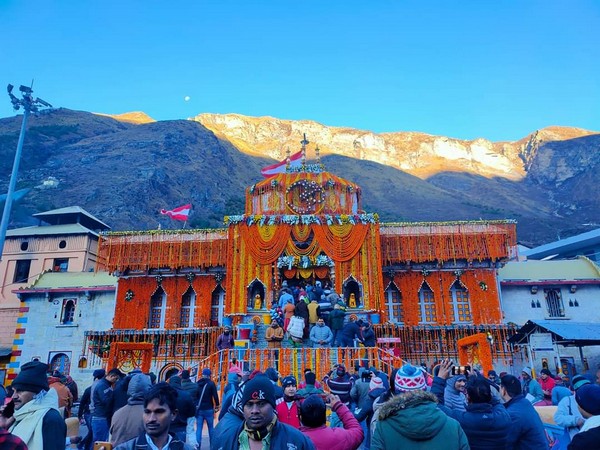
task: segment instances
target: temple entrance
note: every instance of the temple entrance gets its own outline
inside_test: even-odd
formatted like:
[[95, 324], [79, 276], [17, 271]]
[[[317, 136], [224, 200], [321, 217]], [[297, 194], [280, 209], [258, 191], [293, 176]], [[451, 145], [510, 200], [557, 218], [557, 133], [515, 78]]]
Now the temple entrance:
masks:
[[256, 279], [248, 286], [247, 293], [248, 291], [248, 309], [254, 309], [256, 310], [263, 309], [267, 306], [266, 303], [266, 296], [265, 298], [266, 291], [265, 286], [262, 282]]

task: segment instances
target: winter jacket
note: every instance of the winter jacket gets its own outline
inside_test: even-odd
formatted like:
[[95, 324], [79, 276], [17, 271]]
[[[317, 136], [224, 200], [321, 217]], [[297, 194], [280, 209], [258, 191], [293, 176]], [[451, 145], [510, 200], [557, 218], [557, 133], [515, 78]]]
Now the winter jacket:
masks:
[[[145, 432], [142, 432], [139, 436], [128, 441], [122, 444], [115, 447], [115, 450], [139, 450], [152, 449], [148, 444], [147, 439]], [[192, 450], [192, 447], [179, 440], [171, 433], [172, 440], [169, 444], [169, 450]]]
[[29, 449], [34, 450], [64, 450], [66, 437], [66, 427], [64, 419], [59, 412], [58, 403], [58, 395], [55, 389], [50, 389], [47, 393], [39, 395], [39, 399], [30, 401], [14, 412], [13, 416], [15, 420], [9, 431], [23, 440]]
[[93, 406], [92, 417], [105, 418], [107, 419], [112, 413], [113, 395], [113, 390], [110, 383], [104, 377], [92, 387], [92, 400]]
[[332, 310], [329, 316], [330, 325], [332, 330], [342, 330], [344, 327], [344, 320], [345, 314], [343, 310], [339, 309], [335, 309], [333, 310]]
[[456, 381], [461, 378], [465, 379], [464, 375], [457, 375], [448, 379], [445, 385], [445, 388], [443, 396], [443, 404], [448, 408], [460, 411], [465, 411], [467, 402], [466, 395], [462, 392], [456, 389], [455, 386]]
[[144, 407], [144, 396], [151, 387], [151, 382], [149, 377], [144, 374], [140, 373], [131, 377], [127, 390], [129, 397], [126, 405], [121, 408], [114, 413], [111, 421], [110, 432], [110, 442], [115, 446], [134, 438], [144, 431], [143, 415]]
[[128, 392], [127, 394], [129, 384], [133, 376], [141, 372], [141, 371], [133, 374], [129, 374], [123, 378], [119, 379], [114, 385], [112, 394], [111, 415], [119, 409], [127, 404], [128, 396]]
[[557, 426], [563, 427], [567, 429], [572, 439], [572, 437], [580, 431], [577, 425], [578, 420], [583, 418], [576, 402], [574, 394], [564, 398], [558, 403], [557, 408], [553, 418]]
[[363, 330], [361, 330], [361, 341], [365, 347], [375, 347], [376, 345], [376, 337], [372, 327], [368, 326]]
[[[197, 409], [202, 410], [208, 410], [213, 409], [217, 406], [219, 406], [219, 400], [218, 396], [217, 389], [213, 381], [206, 377], [202, 377], [197, 383], [198, 387], [198, 398]], [[204, 394], [201, 393], [204, 391]]]
[[306, 385], [305, 387], [297, 391], [296, 396], [300, 398], [305, 398], [312, 394], [323, 395], [325, 394], [324, 390], [320, 388], [318, 388], [314, 385]]
[[352, 321], [347, 323], [342, 329], [340, 338], [341, 342], [341, 346], [353, 346], [353, 342], [355, 338], [357, 338], [360, 334], [360, 328], [356, 321]]
[[[539, 383], [542, 390], [543, 396], [544, 394], [544, 399], [549, 400], [553, 399], [552, 398], [552, 392], [555, 387], [556, 382], [552, 377], [548, 376], [545, 380], [542, 378], [540, 378]], [[550, 394], [545, 394], [544, 391], [548, 391], [549, 393]]]
[[177, 409], [177, 414], [172, 422], [171, 421], [170, 431], [177, 433], [178, 432], [185, 432], [187, 425], [187, 418], [195, 417], [196, 409], [191, 397], [181, 386], [181, 378], [178, 376], [174, 376], [169, 379], [169, 383], [178, 393], [176, 401]]
[[310, 302], [307, 307], [308, 308], [309, 316], [309, 323], [312, 324], [316, 324], [320, 316], [320, 307], [318, 302], [315, 298], [315, 300]]
[[278, 420], [297, 429], [300, 427], [299, 411], [300, 407], [300, 402], [297, 400], [288, 403], [283, 398], [278, 400], [277, 399], [276, 408]]
[[309, 319], [309, 312], [307, 304], [302, 300], [300, 300], [296, 302], [294, 315], [301, 317], [305, 320], [305, 324], [307, 324]]
[[182, 379], [181, 384], [182, 389], [186, 391], [190, 396], [195, 406], [196, 405], [197, 405], [199, 398], [198, 387], [197, 383], [188, 378], [189, 379]]
[[549, 447], [542, 421], [532, 405], [523, 395], [517, 395], [506, 403], [504, 405], [512, 420], [512, 427], [509, 436], [509, 448], [517, 450], [547, 450]]
[[376, 399], [386, 391], [382, 388], [380, 388], [369, 391], [367, 396], [363, 397], [362, 402], [358, 403], [358, 404], [353, 413], [354, 416], [358, 422], [366, 421], [367, 424], [370, 424], [374, 412], [373, 408], [373, 404]]
[[[331, 343], [333, 339], [333, 334], [330, 328], [326, 325], [321, 326], [317, 325], [311, 329], [310, 334], [310, 339], [315, 347], [327, 347], [331, 346]], [[322, 345], [320, 342], [321, 340], [325, 342]]]
[[283, 328], [279, 326], [275, 328], [270, 325], [266, 330], [265, 335], [265, 339], [267, 340], [269, 348], [277, 348], [281, 346], [281, 342], [284, 337], [284, 333]]
[[[270, 450], [314, 450], [315, 448], [311, 441], [298, 430], [277, 420], [270, 432]], [[218, 428], [221, 422], [217, 426], [213, 431], [213, 436], [211, 440], [211, 450], [239, 450], [239, 444], [238, 438], [244, 428], [244, 424], [242, 422], [235, 431], [227, 432], [219, 431]]]
[[572, 395], [572, 394], [571, 390], [563, 386], [555, 386], [555, 387], [552, 391], [552, 404], [554, 405], [558, 405], [563, 398], [567, 397]]
[[362, 403], [369, 394], [369, 381], [362, 381], [362, 379], [358, 379], [353, 385], [350, 394], [352, 400], [358, 405]]
[[72, 406], [73, 402], [73, 397], [71, 391], [62, 383], [58, 377], [48, 377], [49, 388], [57, 391], [58, 397], [59, 408], [65, 408], [69, 412]]
[[298, 316], [294, 315], [290, 320], [287, 331], [293, 338], [302, 339], [303, 335], [305, 323], [303, 318]]
[[437, 407], [435, 395], [424, 391], [413, 391], [394, 397], [380, 407], [379, 412], [379, 419], [371, 443], [371, 450], [382, 450], [397, 449], [408, 450], [412, 449], [425, 450], [468, 450], [469, 446], [466, 435], [456, 420], [449, 417]]
[[326, 377], [325, 382], [332, 394], [337, 395], [343, 403], [347, 404], [351, 401], [350, 392], [353, 386], [353, 382], [346, 373], [345, 376], [332, 378]]
[[84, 419], [84, 415], [90, 413], [91, 386], [88, 386], [84, 391], [84, 392], [81, 398], [78, 411], [78, 417], [80, 420]]
[[522, 392], [525, 397], [528, 393], [535, 398], [530, 403], [535, 403], [544, 399], [544, 395], [541, 387], [539, 383], [534, 379], [529, 378], [527, 381], [523, 380], [522, 383]]
[[228, 334], [222, 333], [217, 339], [216, 346], [218, 350], [225, 350], [230, 349], [234, 347], [234, 339], [232, 333]]
[[567, 450], [596, 450], [600, 449], [600, 416], [593, 416], [588, 418], [581, 431], [574, 436]]
[[310, 439], [315, 446], [316, 450], [355, 450], [359, 448], [363, 440], [364, 436], [363, 431], [359, 423], [345, 405], [339, 401], [331, 411], [337, 414], [343, 424], [343, 428], [331, 428], [324, 424], [320, 427], [314, 428], [305, 427], [305, 426], [300, 427], [300, 431]]

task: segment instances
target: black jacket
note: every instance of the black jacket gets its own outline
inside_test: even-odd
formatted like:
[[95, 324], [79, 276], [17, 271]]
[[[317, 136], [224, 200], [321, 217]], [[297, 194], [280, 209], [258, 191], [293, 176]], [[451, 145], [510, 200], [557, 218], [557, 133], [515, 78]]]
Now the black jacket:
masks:
[[104, 377], [95, 385], [92, 394], [94, 409], [92, 412], [92, 417], [99, 417], [108, 419], [111, 415], [112, 411], [113, 391], [109, 382]]
[[[213, 409], [217, 406], [219, 406], [219, 400], [217, 390], [214, 382], [208, 378], [203, 377], [197, 382], [198, 388], [198, 399], [197, 409], [202, 410], [208, 410]], [[202, 395], [203, 389], [204, 391], [204, 395]]]
[[91, 390], [91, 386], [90, 386], [85, 389], [80, 401], [78, 412], [78, 417], [80, 420], [83, 419], [85, 414], [89, 414], [90, 412]]
[[[315, 450], [312, 441], [298, 430], [288, 425], [282, 423], [278, 420], [271, 431], [270, 448], [274, 450], [285, 450], [289, 449], [300, 450]], [[213, 432], [213, 437], [211, 440], [211, 450], [234, 450], [239, 449], [239, 445], [238, 438], [244, 427], [243, 421], [240, 426], [238, 426], [237, 430], [226, 433], [222, 433]]]

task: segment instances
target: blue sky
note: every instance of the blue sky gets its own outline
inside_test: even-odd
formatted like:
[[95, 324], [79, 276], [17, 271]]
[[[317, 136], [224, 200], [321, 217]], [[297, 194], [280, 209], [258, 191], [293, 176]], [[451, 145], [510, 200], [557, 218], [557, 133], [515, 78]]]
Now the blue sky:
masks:
[[[310, 119], [332, 126], [345, 126], [377, 132], [416, 131], [465, 139], [517, 140], [537, 129], [551, 125], [575, 126], [600, 131], [600, 1], [417, 1], [253, 1], [249, 0], [189, 1], [162, 1], [0, 0], [0, 84], [29, 84], [34, 77], [34, 93], [55, 106], [111, 114], [140, 110], [159, 120], [187, 118], [202, 112], [273, 116], [284, 119]], [[0, 118], [14, 115], [8, 97], [0, 97]]]

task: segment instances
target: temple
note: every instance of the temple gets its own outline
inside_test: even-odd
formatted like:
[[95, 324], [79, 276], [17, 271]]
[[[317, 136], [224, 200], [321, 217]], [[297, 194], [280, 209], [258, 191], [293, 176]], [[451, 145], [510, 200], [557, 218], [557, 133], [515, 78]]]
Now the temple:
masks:
[[508, 366], [511, 358], [506, 342], [508, 328], [503, 324], [496, 270], [516, 252], [516, 229], [513, 221], [488, 221], [433, 223], [380, 223], [378, 214], [363, 211], [361, 187], [325, 170], [316, 148], [316, 161], [306, 161], [307, 142], [305, 138], [302, 142], [302, 159], [294, 165], [290, 157], [280, 171], [246, 189], [244, 214], [224, 217], [225, 228], [205, 230], [166, 230], [111, 232], [102, 234], [99, 249], [100, 267], [118, 277], [115, 311], [112, 330], [87, 333], [85, 347], [90, 356], [118, 364], [124, 361], [164, 375], [171, 369], [197, 365], [215, 351], [214, 342], [224, 324], [232, 324], [240, 329], [251, 328], [256, 332], [243, 347], [260, 349], [265, 348], [260, 327], [269, 322], [269, 308], [278, 298], [282, 286], [319, 281], [339, 294], [348, 306], [347, 313], [371, 320], [381, 342], [393, 343], [401, 357], [416, 363], [431, 363], [440, 358], [461, 356], [456, 341], [482, 335], [487, 337], [495, 363]]

